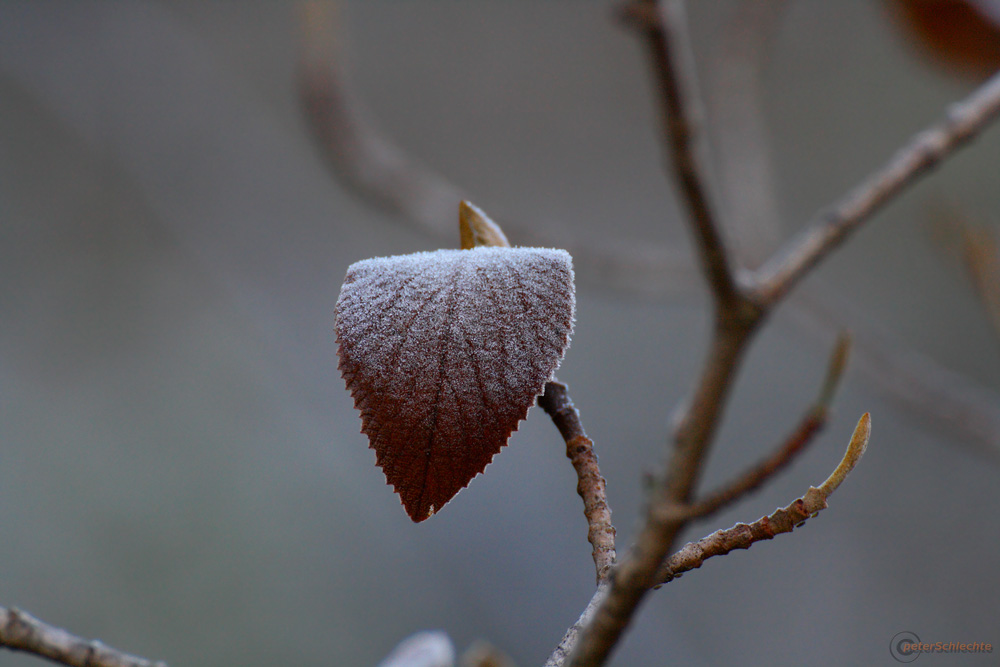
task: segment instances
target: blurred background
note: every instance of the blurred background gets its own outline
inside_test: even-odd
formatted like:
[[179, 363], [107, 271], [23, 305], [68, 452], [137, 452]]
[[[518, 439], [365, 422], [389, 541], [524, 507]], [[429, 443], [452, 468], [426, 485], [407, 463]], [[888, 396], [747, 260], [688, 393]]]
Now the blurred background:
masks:
[[[522, 665], [541, 664], [592, 595], [594, 571], [574, 474], [552, 422], [535, 409], [489, 468], [432, 520], [412, 525], [377, 467], [337, 369], [332, 313], [346, 267], [361, 258], [457, 246], [457, 213], [434, 226], [374, 200], [333, 170], [300, 103], [298, 68], [305, 22], [319, 20], [294, 2], [3, 2], [0, 6], [0, 605], [17, 606], [59, 627], [171, 665], [374, 665], [416, 630], [444, 629], [460, 650], [485, 638]], [[891, 664], [890, 639], [906, 630], [925, 640], [999, 643], [997, 488], [1000, 455], [1000, 341], [963, 263], [961, 220], [995, 230], [1000, 209], [1000, 130], [994, 129], [876, 216], [767, 323], [745, 363], [710, 462], [704, 488], [723, 482], [781, 442], [818, 391], [832, 342], [843, 327], [855, 332], [857, 346], [827, 430], [793, 466], [760, 492], [684, 535], [690, 540], [784, 506], [833, 470], [862, 411], [873, 413], [869, 453], [822, 514], [801, 531], [710, 562], [651, 596], [611, 664]], [[622, 551], [637, 532], [645, 477], [662, 463], [673, 411], [695, 380], [706, 347], [706, 295], [689, 266], [687, 237], [662, 163], [656, 101], [642, 45], [606, 2], [375, 2], [344, 2], [308, 35], [329, 53], [365, 120], [400, 151], [437, 173], [502, 222], [514, 241], [539, 239], [574, 250], [578, 274], [577, 330], [561, 370], [599, 452]], [[975, 87], [977, 75], [948, 68], [912, 41], [896, 6], [870, 0], [788, 2], [771, 14], [723, 0], [691, 4], [689, 18], [715, 148], [716, 186], [731, 240], [751, 267]], [[2, 667], [40, 664], [35, 657], [0, 653]], [[990, 664], [990, 656], [965, 656], [962, 665]]]

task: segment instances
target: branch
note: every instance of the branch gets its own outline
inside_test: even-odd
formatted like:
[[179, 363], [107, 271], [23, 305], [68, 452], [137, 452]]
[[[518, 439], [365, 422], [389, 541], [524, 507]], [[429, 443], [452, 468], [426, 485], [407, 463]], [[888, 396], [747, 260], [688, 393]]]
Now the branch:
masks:
[[697, 102], [696, 79], [693, 58], [688, 38], [683, 4], [678, 0], [668, 0], [658, 6], [650, 0], [644, 0], [624, 8], [624, 17], [639, 27], [648, 46], [661, 99], [661, 124], [668, 149], [667, 154], [677, 178], [681, 196], [688, 211], [703, 270], [719, 303], [730, 303], [736, 299], [737, 291], [728, 256], [708, 196], [709, 171], [700, 142], [703, 112]]
[[845, 369], [850, 347], [850, 337], [843, 333], [838, 339], [828, 365], [826, 377], [816, 401], [781, 447], [752, 468], [699, 501], [687, 506], [684, 511], [684, 516], [687, 520], [702, 519], [757, 489], [791, 462], [827, 423], [830, 405]]
[[616, 531], [611, 522], [611, 512], [606, 497], [606, 483], [600, 472], [597, 457], [593, 450], [593, 443], [587, 436], [565, 385], [555, 380], [546, 384], [544, 394], [538, 398], [538, 404], [552, 419], [566, 442], [566, 455], [570, 459], [579, 479], [577, 491], [584, 503], [584, 511], [588, 524], [588, 540], [593, 548], [593, 556], [598, 584], [604, 580], [616, 559], [615, 541]]
[[[870, 435], [870, 417], [866, 412], [858, 423], [845, 454], [837, 468], [819, 488], [811, 487], [804, 495], [787, 506], [759, 519], [751, 524], [738, 524], [728, 529], [718, 531], [696, 542], [688, 544], [668, 559], [659, 573], [660, 583], [666, 583], [680, 577], [682, 573], [701, 567], [705, 560], [714, 556], [725, 555], [736, 549], [747, 549], [756, 542], [773, 539], [776, 535], [790, 532], [827, 507], [826, 500], [839, 486], [864, 454]], [[687, 513], [686, 508], [681, 508], [682, 512]]]
[[762, 304], [774, 305], [817, 264], [884, 205], [978, 134], [1000, 114], [1000, 72], [981, 86], [963, 101], [950, 106], [944, 120], [916, 135], [880, 170], [870, 176], [833, 207], [817, 216], [798, 237], [793, 239], [755, 274], [756, 294]]
[[50, 661], [74, 667], [167, 667], [165, 662], [155, 662], [123, 653], [107, 646], [96, 640], [88, 641], [70, 634], [64, 630], [48, 625], [26, 613], [13, 608], [0, 607], [0, 646], [13, 651], [20, 651], [46, 658]]
[[656, 574], [686, 520], [668, 511], [680, 504], [687, 503], [696, 484], [737, 369], [751, 337], [764, 313], [738, 291], [729, 300], [716, 292], [717, 317], [707, 361], [698, 385], [675, 430], [674, 445], [664, 482], [654, 491], [644, 524], [630, 553], [612, 570], [609, 588], [577, 635], [573, 665], [601, 665], [630, 622], [639, 604], [655, 583]]
[[562, 639], [545, 663], [543, 667], [562, 667], [569, 658], [571, 652], [576, 644], [583, 629], [588, 625], [603, 603], [610, 587], [609, 582], [606, 578], [598, 586], [594, 594], [576, 623], [567, 630]]

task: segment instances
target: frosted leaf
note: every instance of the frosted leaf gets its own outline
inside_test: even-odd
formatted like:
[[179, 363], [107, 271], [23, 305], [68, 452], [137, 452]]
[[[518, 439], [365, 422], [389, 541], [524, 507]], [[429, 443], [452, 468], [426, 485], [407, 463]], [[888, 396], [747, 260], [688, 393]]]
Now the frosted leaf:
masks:
[[362, 416], [362, 429], [376, 453], [376, 459], [413, 521], [420, 522], [438, 510], [480, 473], [505, 444], [558, 367], [572, 332], [575, 304], [572, 262], [568, 252], [553, 249], [478, 247], [470, 250], [444, 250], [360, 261], [349, 267], [336, 308], [339, 368]]

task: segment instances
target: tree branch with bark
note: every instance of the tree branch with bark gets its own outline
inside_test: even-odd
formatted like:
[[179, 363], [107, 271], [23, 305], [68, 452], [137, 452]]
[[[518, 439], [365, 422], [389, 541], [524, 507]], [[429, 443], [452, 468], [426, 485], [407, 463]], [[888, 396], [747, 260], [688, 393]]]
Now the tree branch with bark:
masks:
[[1000, 112], [1000, 74], [994, 77], [962, 103], [951, 108], [945, 121], [916, 136], [886, 167], [872, 175], [828, 214], [823, 216], [741, 286], [728, 277], [725, 248], [718, 233], [705, 230], [705, 225], [715, 225], [709, 216], [696, 212], [704, 208], [698, 201], [710, 180], [706, 172], [692, 167], [693, 124], [676, 130], [675, 126], [697, 116], [688, 110], [698, 104], [684, 95], [693, 93], [693, 85], [686, 90], [681, 82], [694, 80], [681, 0], [632, 4], [628, 15], [638, 19], [638, 28], [650, 51], [655, 80], [659, 80], [663, 114], [673, 113], [673, 118], [664, 120], [666, 149], [669, 163], [681, 183], [680, 192], [694, 213], [689, 222], [700, 245], [706, 277], [716, 308], [712, 342], [697, 386], [681, 414], [674, 434], [672, 452], [661, 484], [653, 491], [644, 523], [635, 544], [613, 570], [607, 591], [599, 589], [592, 601], [593, 609], [575, 635], [574, 647], [564, 662], [575, 667], [603, 664], [617, 644], [640, 603], [659, 580], [656, 575], [688, 517], [675, 508], [690, 502], [741, 360], [760, 323], [806, 273], [830, 253], [879, 208], [985, 128]]

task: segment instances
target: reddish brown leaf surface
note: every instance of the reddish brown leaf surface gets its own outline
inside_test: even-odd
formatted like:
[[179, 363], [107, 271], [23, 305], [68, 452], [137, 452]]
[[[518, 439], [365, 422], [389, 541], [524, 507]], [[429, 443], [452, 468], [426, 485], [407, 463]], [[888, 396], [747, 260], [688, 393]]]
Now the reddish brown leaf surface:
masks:
[[996, 0], [894, 0], [889, 3], [895, 14], [907, 31], [908, 37], [929, 56], [958, 73], [984, 78], [995, 72], [1000, 65], [1000, 2]]
[[505, 444], [558, 367], [571, 335], [575, 305], [572, 260], [564, 250], [480, 247], [469, 250], [445, 250], [361, 261], [349, 267], [336, 309], [339, 367], [362, 417], [362, 429], [376, 453], [376, 460], [414, 522], [429, 518], [480, 473]]

